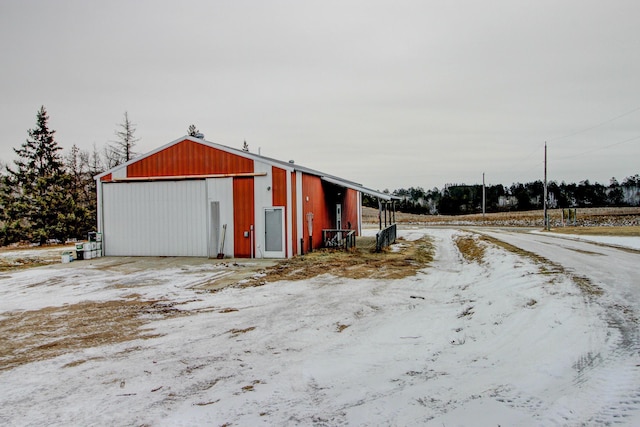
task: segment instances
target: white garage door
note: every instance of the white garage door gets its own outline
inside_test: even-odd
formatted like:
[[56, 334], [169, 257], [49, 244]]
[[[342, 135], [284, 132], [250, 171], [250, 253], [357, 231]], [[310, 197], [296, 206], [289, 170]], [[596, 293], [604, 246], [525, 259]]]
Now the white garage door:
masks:
[[204, 180], [187, 181], [136, 182], [120, 183], [104, 183], [103, 188], [103, 226], [105, 254], [111, 256], [207, 256], [207, 203], [206, 185]]

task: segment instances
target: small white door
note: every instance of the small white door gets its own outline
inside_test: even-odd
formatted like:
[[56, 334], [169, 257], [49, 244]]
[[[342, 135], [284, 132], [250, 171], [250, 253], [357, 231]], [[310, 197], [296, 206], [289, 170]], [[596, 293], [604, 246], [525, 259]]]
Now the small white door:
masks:
[[264, 208], [264, 228], [265, 232], [264, 243], [264, 256], [267, 258], [285, 258], [285, 242], [284, 219], [284, 208], [282, 207]]

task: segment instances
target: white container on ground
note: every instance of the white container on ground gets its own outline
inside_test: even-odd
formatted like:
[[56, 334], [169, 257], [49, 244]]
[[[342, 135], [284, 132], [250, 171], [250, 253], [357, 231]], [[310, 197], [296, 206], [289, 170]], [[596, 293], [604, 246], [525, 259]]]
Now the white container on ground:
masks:
[[63, 252], [61, 258], [62, 263], [68, 263], [72, 261], [72, 256], [71, 252]]
[[87, 260], [92, 258], [92, 250], [90, 249], [90, 245], [86, 245], [85, 243], [85, 248], [83, 251], [83, 257], [86, 261]]

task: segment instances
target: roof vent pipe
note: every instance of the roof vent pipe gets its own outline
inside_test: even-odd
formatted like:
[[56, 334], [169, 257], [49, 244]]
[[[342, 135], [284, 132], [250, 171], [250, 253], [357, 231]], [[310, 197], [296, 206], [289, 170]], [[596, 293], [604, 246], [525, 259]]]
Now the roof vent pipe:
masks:
[[204, 139], [205, 135], [202, 133], [199, 132], [194, 135], [195, 137], [196, 138], [205, 140]]
[[289, 160], [290, 165], [291, 164], [294, 164], [295, 163], [294, 160]]

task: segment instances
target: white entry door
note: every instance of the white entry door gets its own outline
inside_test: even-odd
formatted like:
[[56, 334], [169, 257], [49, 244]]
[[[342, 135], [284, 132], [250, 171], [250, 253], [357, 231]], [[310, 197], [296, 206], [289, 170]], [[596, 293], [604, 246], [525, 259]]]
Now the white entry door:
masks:
[[282, 207], [264, 208], [264, 228], [265, 232], [264, 243], [264, 256], [267, 258], [285, 258], [285, 241], [284, 218], [284, 208]]

